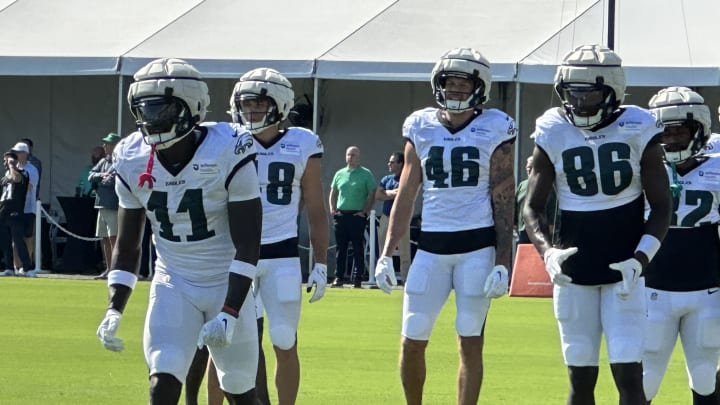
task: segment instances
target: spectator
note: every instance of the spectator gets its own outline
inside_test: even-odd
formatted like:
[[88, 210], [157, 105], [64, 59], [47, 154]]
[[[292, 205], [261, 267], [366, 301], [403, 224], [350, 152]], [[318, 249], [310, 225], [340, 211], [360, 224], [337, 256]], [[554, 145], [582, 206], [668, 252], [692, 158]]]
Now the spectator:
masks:
[[90, 170], [105, 156], [105, 152], [103, 146], [96, 146], [92, 148], [90, 158], [91, 164], [85, 166], [82, 171], [76, 185], [75, 196], [78, 197], [89, 197], [94, 195], [94, 185], [89, 180]]
[[[28, 144], [18, 141], [12, 150], [18, 156], [17, 167], [23, 169], [28, 173], [29, 181], [25, 203], [24, 212], [22, 217], [25, 248], [29, 255], [32, 262], [34, 251], [34, 240], [35, 218], [37, 195], [37, 186], [39, 183], [39, 173], [36, 167], [27, 160], [30, 152], [30, 148]], [[13, 242], [15, 253], [15, 259], [14, 263], [15, 267], [18, 271], [18, 275], [26, 275], [32, 277], [36, 276], [36, 272], [30, 272], [31, 268], [27, 268], [23, 265], [17, 245]]]
[[[404, 152], [397, 151], [390, 155], [388, 162], [388, 170], [391, 174], [385, 176], [381, 179], [380, 184], [376, 191], [375, 196], [376, 200], [383, 201], [383, 208], [379, 223], [378, 237], [381, 250], [384, 245], [386, 233], [388, 226], [390, 213], [397, 195], [401, 173], [404, 166]], [[411, 261], [410, 246], [410, 233], [408, 230], [399, 241], [397, 249], [400, 257], [400, 268], [401, 278], [403, 282], [406, 280]]]
[[35, 189], [36, 195], [35, 199], [39, 199], [40, 187], [41, 180], [42, 174], [42, 163], [33, 153], [34, 145], [33, 141], [29, 138], [21, 138], [18, 142], [24, 143], [28, 145], [29, 151], [27, 160], [37, 169], [38, 176], [38, 180]]
[[343, 287], [347, 264], [347, 254], [349, 243], [353, 244], [354, 260], [354, 268], [352, 272], [353, 288], [361, 288], [362, 278], [365, 270], [364, 257], [364, 233], [368, 216], [374, 203], [376, 184], [372, 172], [368, 169], [360, 165], [360, 149], [356, 146], [349, 146], [346, 151], [346, 167], [337, 171], [332, 179], [329, 201], [330, 210], [333, 220], [336, 245], [336, 260], [335, 279], [330, 288]]
[[114, 133], [110, 133], [102, 139], [105, 156], [91, 169], [88, 177], [88, 181], [95, 186], [96, 192], [95, 208], [98, 209], [96, 233], [96, 237], [102, 238], [101, 243], [104, 261], [106, 268], [96, 279], [106, 279], [110, 270], [111, 257], [115, 242], [118, 229], [118, 197], [115, 191], [115, 178], [116, 174], [113, 159], [113, 152], [116, 145], [121, 140], [120, 136]]
[[[518, 243], [525, 244], [531, 243], [525, 229], [525, 224], [522, 212], [527, 192], [528, 178], [519, 183], [515, 193], [516, 199], [514, 225], [518, 238]], [[545, 216], [547, 220], [550, 232], [554, 239], [556, 238], [555, 231], [558, 227], [559, 216], [557, 215], [557, 204], [556, 195], [553, 189], [548, 199], [546, 207]], [[526, 161], [526, 174], [530, 176], [532, 169], [533, 156], [529, 156]]]
[[[24, 233], [24, 228], [22, 216], [26, 200], [29, 181], [29, 176], [27, 172], [18, 166], [18, 155], [11, 151], [4, 154], [4, 166], [6, 171], [2, 179], [2, 194], [0, 198], [0, 248], [4, 257], [6, 269], [1, 275], [6, 276], [14, 276], [16, 271], [12, 268], [14, 257], [12, 245], [13, 241], [17, 247], [18, 253], [23, 269], [29, 269], [31, 265], [30, 257], [23, 241]], [[27, 271], [26, 275], [35, 275]]]

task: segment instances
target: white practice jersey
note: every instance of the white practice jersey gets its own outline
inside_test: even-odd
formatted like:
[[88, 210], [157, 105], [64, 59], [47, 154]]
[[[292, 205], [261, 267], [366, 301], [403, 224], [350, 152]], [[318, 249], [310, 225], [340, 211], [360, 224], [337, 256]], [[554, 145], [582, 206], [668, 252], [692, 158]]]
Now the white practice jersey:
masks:
[[[670, 227], [688, 228], [720, 222], [720, 154], [709, 155], [707, 160], [683, 176], [676, 174], [676, 183], [681, 186], [679, 196], [673, 196], [673, 205], [675, 209], [671, 218]], [[671, 184], [675, 183], [671, 167], [666, 164], [666, 168]], [[650, 210], [646, 203], [645, 215], [647, 220]]]
[[536, 145], [546, 153], [555, 168], [555, 181], [560, 209], [572, 211], [592, 211], [608, 209], [628, 204], [638, 198], [642, 192], [640, 165], [641, 159], [647, 145], [655, 136], [663, 131], [663, 125], [646, 110], [635, 106], [623, 106], [624, 112], [613, 122], [607, 126], [595, 131], [580, 129], [571, 124], [560, 112], [559, 108], [550, 109], [537, 119], [534, 136]]
[[[127, 209], [144, 208], [152, 226], [153, 240], [157, 250], [158, 258], [156, 265], [163, 271], [178, 274], [189, 280], [201, 280], [227, 272], [236, 251], [230, 237], [227, 202], [239, 200], [228, 193], [228, 185], [242, 166], [253, 163], [256, 152], [252, 135], [248, 132], [240, 132], [226, 123], [202, 123], [207, 130], [207, 135], [197, 149], [191, 161], [175, 176], [168, 172], [155, 156], [152, 175], [155, 179], [152, 190], [146, 185], [139, 187], [139, 176], [145, 172], [151, 149], [144, 141], [140, 132], [136, 132], [123, 139], [115, 149], [115, 165], [119, 181], [115, 183], [120, 206]], [[257, 178], [254, 174], [246, 179], [233, 180], [233, 185], [238, 181], [253, 182], [245, 189], [257, 190]]]
[[291, 127], [280, 137], [276, 139], [269, 145], [263, 145], [259, 140], [255, 140], [257, 152], [257, 165], [263, 211], [262, 238], [262, 244], [270, 244], [298, 236], [297, 221], [301, 196], [301, 181], [309, 159], [314, 156], [323, 156], [323, 145], [318, 136], [311, 131], [298, 127]]
[[720, 153], [720, 134], [716, 134], [714, 133], [712, 134], [711, 134], [704, 148], [704, 153], [709, 154], [713, 154]]
[[423, 193], [422, 230], [432, 232], [450, 232], [489, 227], [494, 225], [489, 181], [491, 156], [500, 144], [515, 139], [517, 131], [514, 120], [506, 114], [496, 109], [486, 109], [459, 132], [452, 133], [438, 121], [438, 108], [427, 108], [415, 112], [406, 119], [403, 126], [403, 136], [413, 143], [423, 168]]

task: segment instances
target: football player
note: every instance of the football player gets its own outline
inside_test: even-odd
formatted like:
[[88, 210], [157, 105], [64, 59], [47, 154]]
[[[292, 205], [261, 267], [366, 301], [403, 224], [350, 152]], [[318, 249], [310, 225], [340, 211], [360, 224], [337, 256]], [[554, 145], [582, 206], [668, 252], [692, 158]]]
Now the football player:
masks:
[[[605, 335], [610, 365], [621, 404], [645, 404], [642, 380], [642, 364], [645, 306], [642, 272], [658, 250], [668, 228], [671, 206], [668, 180], [662, 160], [663, 152], [660, 140], [662, 125], [648, 111], [632, 105], [621, 105], [625, 94], [625, 77], [620, 57], [610, 49], [597, 45], [586, 45], [577, 48], [566, 55], [555, 76], [555, 89], [563, 105], [549, 110], [537, 119], [534, 135], [535, 145], [524, 215], [528, 236], [544, 259], [546, 269], [554, 285], [554, 312], [559, 325], [564, 360], [568, 368], [570, 386], [567, 405], [595, 404], [594, 389], [597, 378], [601, 335]], [[552, 245], [547, 220], [544, 216], [546, 200], [554, 185], [556, 190], [562, 222], [557, 245]], [[648, 202], [647, 223], [643, 215], [644, 205], [643, 190]]]
[[710, 134], [711, 120], [709, 108], [699, 94], [685, 87], [670, 87], [662, 90], [652, 97], [649, 104], [652, 113], [665, 125], [661, 140], [665, 153], [665, 166], [669, 177], [674, 210], [667, 235], [655, 258], [646, 269], [647, 330], [643, 366], [644, 389], [648, 402], [655, 398], [679, 334], [683, 348], [694, 405], [715, 405], [715, 372], [720, 351], [720, 276], [720, 239], [717, 234], [720, 220], [720, 155], [701, 154]]
[[[297, 219], [301, 206], [307, 210], [309, 235], [314, 257], [314, 265], [308, 279], [307, 292], [312, 292], [309, 303], [316, 302], [324, 296], [327, 282], [328, 225], [321, 179], [321, 161], [323, 146], [318, 136], [311, 131], [300, 127], [281, 129], [280, 125], [287, 117], [294, 103], [294, 93], [290, 81], [277, 71], [269, 68], [258, 68], [245, 73], [236, 84], [230, 98], [230, 113], [239, 129], [241, 122], [253, 135], [258, 155], [257, 164], [263, 210], [262, 243], [257, 275], [254, 284], [254, 291], [262, 305], [258, 310], [258, 329], [262, 343], [262, 306], [267, 314], [269, 335], [276, 355], [275, 380], [279, 404], [294, 404], [298, 393], [300, 374], [300, 366], [297, 351], [297, 331], [301, 309], [301, 266], [298, 251], [298, 232]], [[261, 358], [262, 369], [258, 370], [258, 391], [264, 393], [265, 369]], [[270, 405], [266, 397], [263, 402]]]
[[256, 153], [252, 135], [226, 123], [202, 123], [210, 100], [207, 86], [194, 67], [182, 60], [165, 58], [152, 61], [137, 72], [128, 92], [129, 107], [137, 122], [138, 130], [121, 141], [115, 150], [117, 177], [116, 191], [119, 197], [118, 234], [112, 260], [112, 270], [108, 275], [109, 307], [96, 333], [104, 346], [111, 351], [121, 351], [124, 343], [116, 335], [123, 311], [136, 282], [141, 240], [146, 214], [150, 221], [158, 256], [155, 273], [151, 286], [143, 342], [145, 356], [150, 376], [149, 403], [154, 404], [177, 403], [197, 345], [206, 345], [215, 359], [221, 386], [231, 404], [255, 405], [255, 377], [258, 358], [254, 298], [249, 292], [255, 274], [259, 251], [262, 213], [256, 169], [253, 164]]
[[427, 108], [414, 112], [405, 121], [402, 129], [405, 140], [405, 166], [400, 178], [399, 190], [391, 212], [385, 245], [375, 271], [378, 287], [389, 294], [396, 282], [391, 255], [404, 233], [408, 231], [415, 199], [421, 184], [423, 189], [423, 218], [417, 253], [410, 269], [404, 292], [400, 370], [407, 404], [421, 404], [426, 371], [425, 352], [434, 323], [451, 290], [455, 290], [457, 311], [456, 320], [460, 356], [457, 404], [477, 404], [482, 378], [484, 327], [491, 299], [504, 295], [507, 289], [513, 222], [513, 143], [516, 137], [515, 121], [501, 110], [481, 108], [489, 99], [491, 84], [490, 62], [479, 52], [469, 48], [458, 48], [446, 52], [434, 66], [431, 77], [431, 86], [440, 108]]

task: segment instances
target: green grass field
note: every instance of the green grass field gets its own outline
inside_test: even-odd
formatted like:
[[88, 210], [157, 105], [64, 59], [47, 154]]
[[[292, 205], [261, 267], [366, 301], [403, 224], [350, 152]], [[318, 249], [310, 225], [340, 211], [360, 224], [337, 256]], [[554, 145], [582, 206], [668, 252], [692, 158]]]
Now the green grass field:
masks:
[[[142, 330], [149, 283], [139, 283], [124, 316], [119, 335], [125, 340], [126, 350], [121, 354], [105, 351], [95, 336], [95, 330], [104, 313], [107, 291], [105, 282], [84, 280], [1, 278], [0, 287], [0, 404], [147, 404], [147, 372], [142, 352]], [[305, 302], [299, 332], [299, 350], [303, 367], [298, 404], [346, 405], [351, 404], [403, 404], [403, 398], [397, 366], [402, 294], [399, 290], [388, 296], [377, 290], [328, 289], [325, 299], [311, 305]], [[521, 405], [564, 404], [567, 387], [566, 374], [559, 348], [557, 329], [552, 313], [551, 299], [503, 298], [493, 302], [486, 329], [485, 374], [480, 403]], [[428, 374], [425, 389], [425, 404], [454, 404], [457, 360], [453, 302], [451, 298], [437, 322], [427, 353]], [[673, 357], [659, 396], [653, 401], [654, 405], [690, 403], [682, 357], [678, 350]], [[598, 404], [617, 404], [617, 397], [605, 359], [602, 364], [596, 395]], [[274, 365], [272, 350], [266, 341], [270, 382]], [[276, 404], [275, 389], [271, 385], [271, 398]]]

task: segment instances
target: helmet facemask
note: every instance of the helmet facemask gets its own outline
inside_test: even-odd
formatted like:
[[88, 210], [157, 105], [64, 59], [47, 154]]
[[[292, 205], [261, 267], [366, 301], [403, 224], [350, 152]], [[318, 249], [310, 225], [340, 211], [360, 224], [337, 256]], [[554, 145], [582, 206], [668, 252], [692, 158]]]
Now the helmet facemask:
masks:
[[236, 95], [234, 103], [234, 109], [236, 113], [232, 115], [234, 120], [240, 119], [240, 122], [253, 134], [257, 134], [271, 126], [279, 124], [282, 120], [276, 103], [271, 97], [253, 93], [241, 93]]
[[[480, 105], [486, 101], [485, 96], [485, 83], [478, 77], [462, 72], [445, 71], [438, 75], [434, 78], [435, 86], [435, 97], [438, 104], [451, 113], [459, 113], [476, 109]], [[448, 79], [459, 78], [468, 81], [470, 85], [467, 89], [463, 89], [464, 84], [457, 84], [448, 91], [447, 86]], [[463, 98], [460, 98], [463, 94], [467, 96]], [[454, 83], [460, 82], [456, 80]]]
[[665, 129], [661, 138], [662, 145], [664, 150], [664, 155], [666, 163], [674, 163], [676, 164], [684, 162], [701, 151], [705, 144], [705, 136], [703, 132], [702, 126], [692, 119], [692, 114], [688, 114], [688, 119], [684, 121], [665, 122]]
[[602, 84], [602, 78], [598, 76], [598, 82], [595, 84], [581, 83], [568, 83], [562, 82], [557, 85], [556, 90], [562, 101], [567, 116], [573, 125], [579, 128], [591, 128], [596, 126], [608, 118], [618, 106], [614, 90], [610, 87]]
[[173, 145], [192, 131], [199, 120], [192, 116], [191, 110], [185, 101], [177, 97], [169, 96], [148, 96], [135, 100], [131, 105], [131, 112], [135, 116], [138, 129], [142, 132], [145, 142], [159, 149], [165, 149]]

